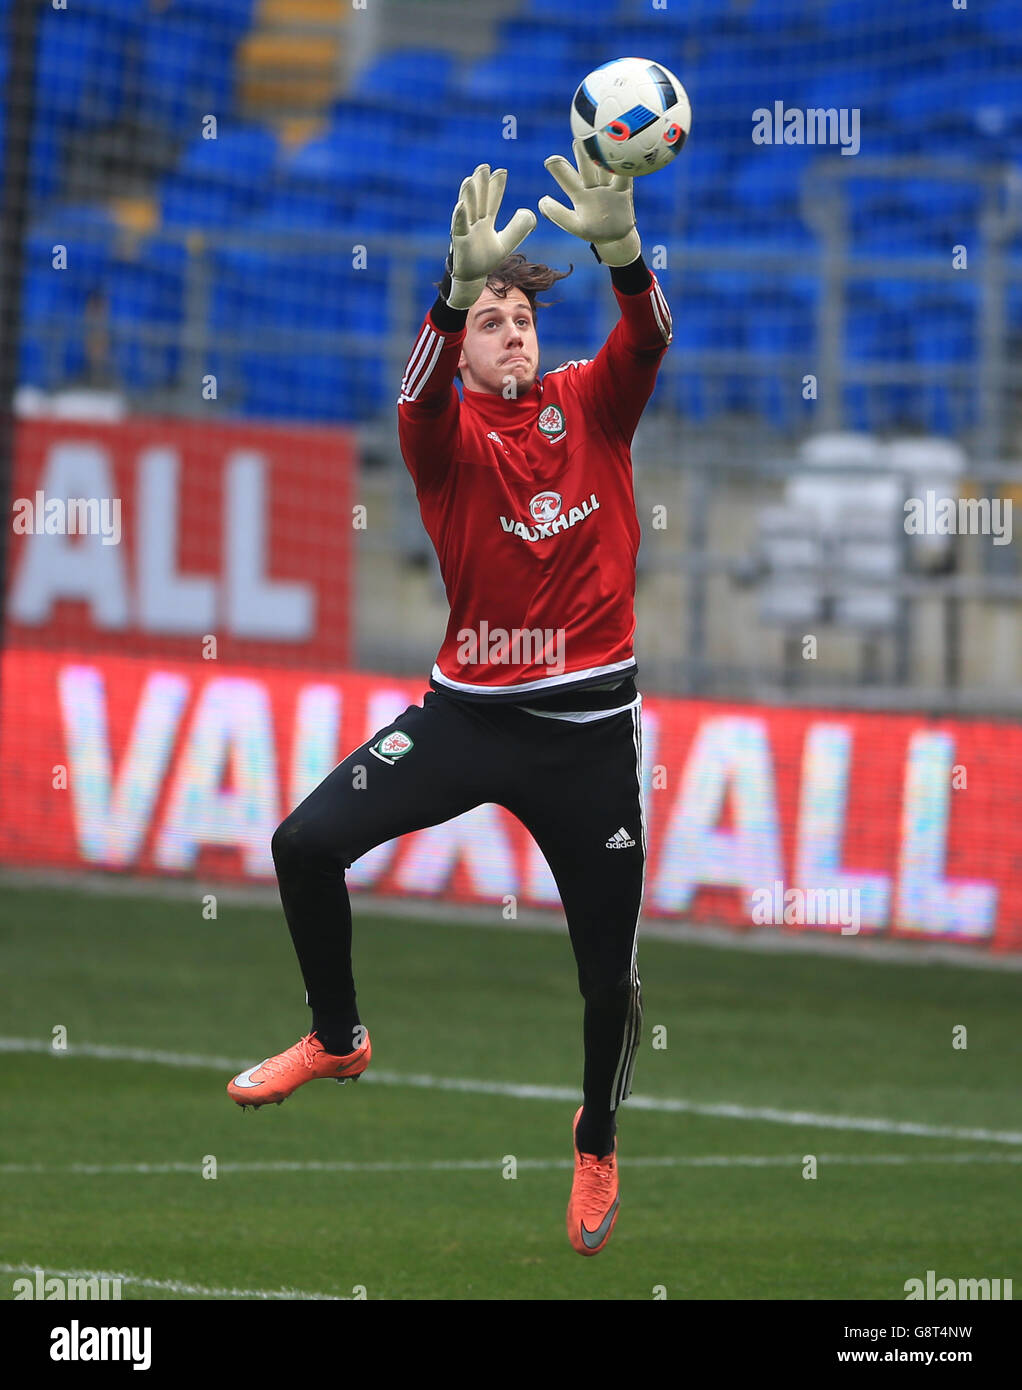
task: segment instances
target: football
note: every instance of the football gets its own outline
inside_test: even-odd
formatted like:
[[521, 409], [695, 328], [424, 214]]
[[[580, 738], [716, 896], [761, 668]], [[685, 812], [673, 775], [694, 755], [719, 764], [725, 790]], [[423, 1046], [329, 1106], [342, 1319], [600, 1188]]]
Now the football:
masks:
[[593, 161], [611, 172], [634, 177], [656, 172], [671, 162], [681, 150], [691, 129], [691, 105], [685, 89], [677, 77], [661, 64], [644, 58], [627, 57], [610, 61], [589, 74], [576, 90], [571, 106], [570, 119], [573, 136], [581, 140]]

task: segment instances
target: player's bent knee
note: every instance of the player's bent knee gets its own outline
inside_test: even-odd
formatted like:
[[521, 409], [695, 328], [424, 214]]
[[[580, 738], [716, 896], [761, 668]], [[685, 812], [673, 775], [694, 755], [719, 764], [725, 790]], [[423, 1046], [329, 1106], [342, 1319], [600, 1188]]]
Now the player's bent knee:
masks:
[[621, 976], [611, 979], [601, 979], [592, 975], [580, 976], [579, 983], [580, 992], [587, 1005], [597, 1008], [613, 1010], [627, 1008], [638, 994], [638, 986], [633, 981], [629, 972]]
[[312, 864], [320, 863], [344, 867], [343, 846], [338, 844], [336, 835], [327, 837], [316, 823], [301, 816], [300, 811], [292, 812], [276, 829], [271, 839], [271, 851], [275, 868], [280, 875], [298, 869], [306, 869]]

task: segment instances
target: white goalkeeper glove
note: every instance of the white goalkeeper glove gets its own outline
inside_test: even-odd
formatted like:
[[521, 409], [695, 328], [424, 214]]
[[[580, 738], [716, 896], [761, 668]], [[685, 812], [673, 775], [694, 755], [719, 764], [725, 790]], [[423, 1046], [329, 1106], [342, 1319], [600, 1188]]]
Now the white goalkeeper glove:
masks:
[[519, 245], [536, 226], [536, 215], [530, 210], [519, 208], [501, 233], [496, 232], [495, 221], [506, 185], [507, 169], [499, 169], [491, 173], [489, 165], [478, 165], [471, 176], [462, 182], [451, 223], [451, 246], [448, 262], [451, 284], [445, 299], [451, 308], [465, 310], [471, 307], [483, 292], [487, 278]]
[[544, 166], [572, 201], [570, 210], [548, 195], [539, 201], [539, 210], [555, 225], [593, 245], [601, 261], [609, 266], [623, 266], [633, 263], [641, 253], [641, 245], [635, 222], [632, 179], [623, 175], [615, 175], [597, 165], [589, 156], [581, 140], [575, 138], [573, 145], [577, 171], [565, 157], [556, 154], [544, 161]]

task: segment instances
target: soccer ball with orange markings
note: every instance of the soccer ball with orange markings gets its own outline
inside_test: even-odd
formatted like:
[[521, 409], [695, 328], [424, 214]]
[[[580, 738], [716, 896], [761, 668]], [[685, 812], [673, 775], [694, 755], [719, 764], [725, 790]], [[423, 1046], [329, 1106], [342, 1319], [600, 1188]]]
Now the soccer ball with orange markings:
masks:
[[578, 88], [573, 99], [570, 116], [573, 137], [581, 140], [593, 161], [613, 173], [634, 177], [655, 172], [670, 163], [680, 152], [690, 132], [692, 115], [689, 98], [680, 80], [663, 65], [646, 59], [630, 57], [610, 61], [588, 75]]

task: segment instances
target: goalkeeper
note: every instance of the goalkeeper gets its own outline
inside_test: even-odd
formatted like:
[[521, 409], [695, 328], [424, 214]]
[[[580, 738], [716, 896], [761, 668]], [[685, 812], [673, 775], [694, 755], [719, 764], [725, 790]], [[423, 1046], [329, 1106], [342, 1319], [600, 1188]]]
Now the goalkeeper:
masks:
[[573, 1128], [574, 1175], [567, 1213], [568, 1238], [582, 1256], [604, 1249], [618, 1216], [616, 1112], [630, 1090], [642, 1016], [636, 945], [645, 865], [640, 711], [633, 646], [635, 563], [640, 536], [632, 485], [630, 444], [671, 336], [671, 318], [660, 287], [642, 260], [630, 179], [600, 170], [576, 140], [575, 166], [559, 155], [545, 163], [572, 206], [544, 197], [539, 209], [553, 224], [588, 243], [608, 271], [621, 316], [595, 359], [568, 362], [540, 377], [536, 320], [538, 297], [564, 275], [515, 251], [536, 224], [535, 214], [519, 208], [502, 232], [495, 228], [507, 173], [482, 164], [463, 182], [452, 219], [450, 251], [439, 294], [416, 335], [398, 399], [399, 437], [427, 532], [436, 550], [452, 612], [425, 697], [345, 759], [278, 828], [271, 843], [283, 904], [312, 1009], [312, 1031], [295, 1046], [235, 1077], [227, 1091], [242, 1106], [279, 1102], [312, 1078], [356, 1078], [371, 1061], [370, 1038], [358, 1015], [351, 960], [352, 918], [344, 871], [374, 846], [491, 802], [504, 806], [526, 826], [550, 865], [565, 912], [583, 1000], [583, 1102]]

